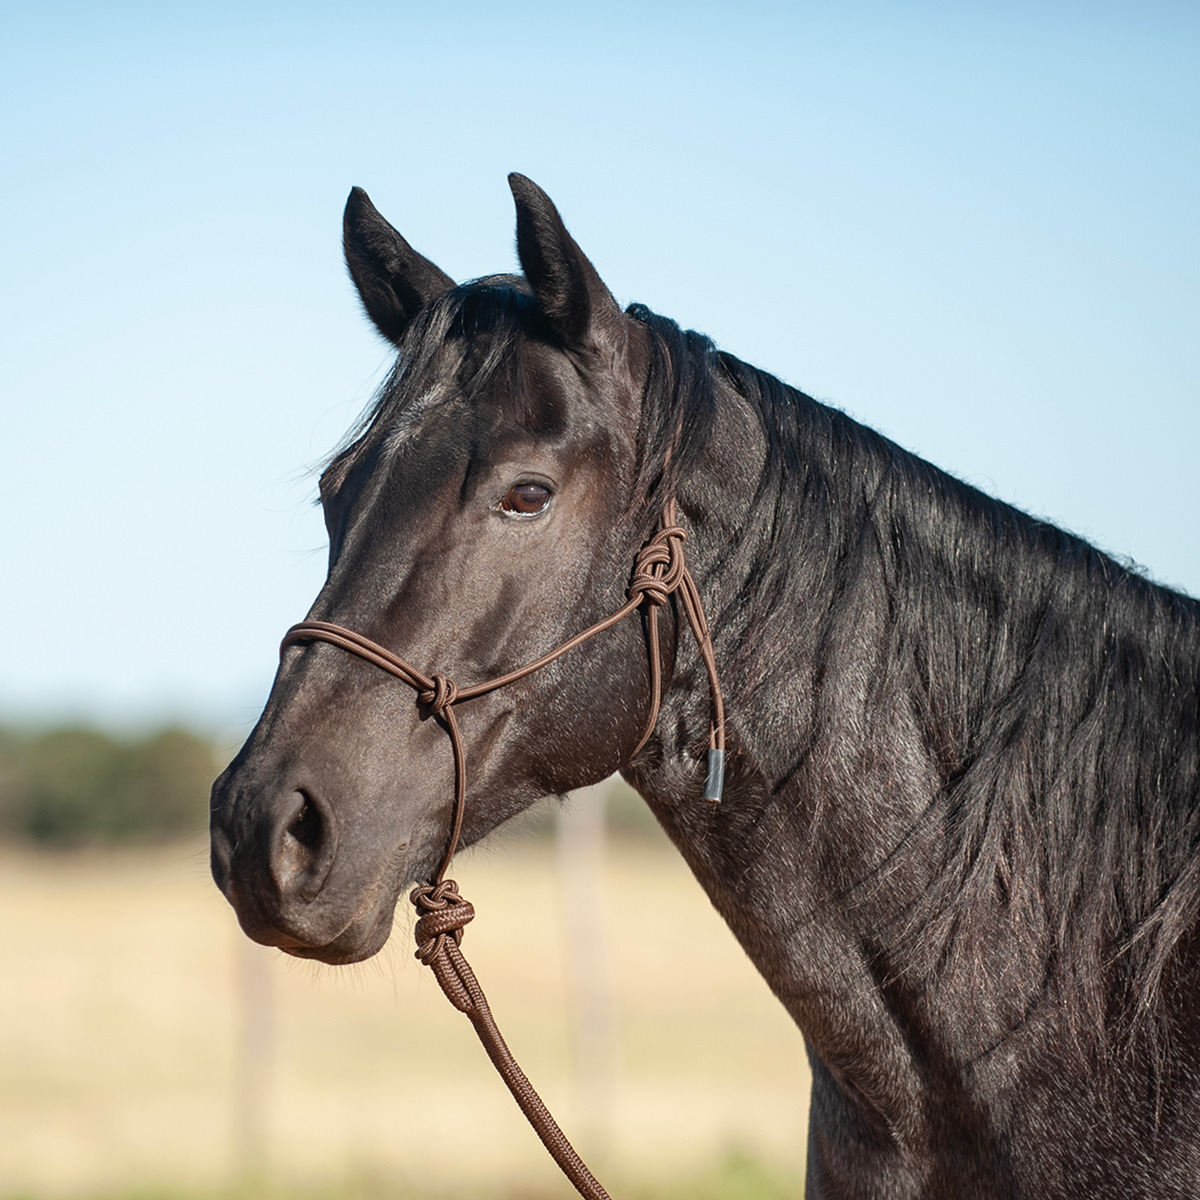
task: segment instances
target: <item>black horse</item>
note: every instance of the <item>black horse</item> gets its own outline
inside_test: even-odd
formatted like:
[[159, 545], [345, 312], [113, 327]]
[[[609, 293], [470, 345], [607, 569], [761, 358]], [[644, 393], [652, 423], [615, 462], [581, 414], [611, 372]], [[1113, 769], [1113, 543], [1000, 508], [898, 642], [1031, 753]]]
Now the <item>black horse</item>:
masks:
[[[1200, 1196], [1200, 604], [1132, 572], [1079, 539], [982, 495], [870, 431], [637, 305], [622, 313], [543, 191], [513, 175], [522, 277], [495, 276], [459, 286], [407, 244], [357, 189], [346, 206], [345, 256], [369, 316], [401, 353], [373, 408], [321, 477], [330, 571], [309, 619], [339, 623], [460, 684], [491, 678], [542, 654], [623, 603], [633, 561], [674, 501], [708, 619], [728, 712], [728, 768], [723, 803], [701, 800], [710, 716], [707, 676], [675, 597], [663, 608], [663, 702], [651, 738], [636, 750], [651, 709], [646, 643], [636, 615], [519, 683], [455, 705], [468, 765], [464, 843], [477, 840], [540, 797], [598, 782], [617, 770], [641, 793], [807, 1040], [813, 1071], [808, 1194], [845, 1197]], [[430, 876], [447, 844], [452, 772], [443, 723], [394, 678], [328, 644], [289, 647], [261, 721], [212, 794], [213, 874], [251, 938], [299, 956], [345, 964], [374, 954], [388, 939], [399, 889]]]

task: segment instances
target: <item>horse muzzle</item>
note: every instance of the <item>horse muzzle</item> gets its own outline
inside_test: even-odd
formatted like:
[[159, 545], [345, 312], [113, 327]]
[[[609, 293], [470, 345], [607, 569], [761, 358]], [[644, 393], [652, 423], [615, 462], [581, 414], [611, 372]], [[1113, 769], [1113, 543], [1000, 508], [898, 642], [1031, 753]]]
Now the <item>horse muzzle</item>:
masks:
[[242, 929], [254, 942], [279, 948], [292, 955], [337, 964], [358, 961], [377, 953], [389, 936], [397, 891], [400, 885], [407, 843], [401, 844], [374, 877], [364, 882], [350, 867], [360, 865], [338, 860], [338, 825], [331, 805], [312, 787], [290, 787], [270, 798], [238, 785], [232, 769], [214, 783], [210, 818], [212, 875], [234, 909]]

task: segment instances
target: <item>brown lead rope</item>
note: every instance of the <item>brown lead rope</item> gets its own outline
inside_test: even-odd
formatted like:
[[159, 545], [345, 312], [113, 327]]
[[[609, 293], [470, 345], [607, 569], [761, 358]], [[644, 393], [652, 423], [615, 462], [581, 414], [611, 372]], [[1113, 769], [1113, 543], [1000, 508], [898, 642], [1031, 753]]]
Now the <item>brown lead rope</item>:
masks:
[[648, 648], [651, 678], [651, 706], [647, 727], [634, 752], [640, 750], [654, 731], [662, 696], [657, 612], [674, 592], [680, 596], [708, 674], [711, 708], [709, 747], [704, 799], [720, 802], [724, 771], [724, 707], [709, 633], [699, 594], [682, 555], [686, 532], [675, 523], [673, 500], [664, 507], [662, 530], [637, 554], [627, 602], [617, 611], [532, 662], [493, 679], [460, 689], [442, 673], [428, 677], [392, 652], [352, 630], [327, 622], [304, 622], [289, 628], [279, 650], [294, 644], [324, 641], [362, 658], [416, 689], [418, 702], [429, 705], [433, 716], [443, 720], [451, 741], [455, 773], [455, 798], [451, 831], [445, 854], [432, 881], [415, 887], [410, 898], [420, 914], [414, 930], [418, 958], [431, 968], [449, 1001], [470, 1019], [487, 1053], [544, 1146], [580, 1194], [590, 1200], [610, 1200], [607, 1193], [584, 1164], [509, 1051], [475, 975], [459, 949], [464, 927], [474, 918], [474, 907], [459, 894], [456, 882], [444, 877], [458, 845], [465, 809], [465, 758], [454, 706], [457, 702], [486, 694], [541, 669], [590, 638], [612, 627], [646, 603]]

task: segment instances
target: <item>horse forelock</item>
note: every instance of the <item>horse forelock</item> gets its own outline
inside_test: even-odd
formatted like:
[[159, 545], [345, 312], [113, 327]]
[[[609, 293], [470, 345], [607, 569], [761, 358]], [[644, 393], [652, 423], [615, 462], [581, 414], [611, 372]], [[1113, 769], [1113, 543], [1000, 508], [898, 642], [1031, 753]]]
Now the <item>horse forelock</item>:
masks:
[[419, 312], [406, 329], [394, 364], [361, 415], [327, 459], [321, 473], [322, 496], [339, 488], [356, 464], [378, 445], [397, 451], [417, 435], [430, 413], [448, 402], [469, 399], [488, 384], [509, 360], [520, 339], [540, 328], [536, 303], [525, 280], [521, 276], [497, 275], [463, 283]]

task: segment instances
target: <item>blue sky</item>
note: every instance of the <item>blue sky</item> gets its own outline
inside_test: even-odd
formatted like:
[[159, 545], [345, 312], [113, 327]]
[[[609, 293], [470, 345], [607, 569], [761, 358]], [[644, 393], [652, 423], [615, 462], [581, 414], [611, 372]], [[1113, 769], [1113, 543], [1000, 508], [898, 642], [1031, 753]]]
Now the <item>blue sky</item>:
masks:
[[360, 314], [340, 261], [340, 210], [350, 185], [361, 184], [407, 238], [458, 280], [514, 267], [512, 212], [504, 175], [518, 169], [544, 185], [620, 300], [641, 300], [989, 491], [1140, 562], [1159, 580], [1200, 595], [1196, 453], [1200, 442], [1200, 17], [1195, 6], [756, 5], [748, 11], [706, 4], [490, 5], [0, 5], [0, 449], [4, 495], [0, 715], [29, 720], [76, 714], [120, 724], [180, 715], [227, 729], [248, 728], [270, 683], [280, 633], [304, 613], [322, 578], [324, 540], [311, 471], [366, 403], [390, 356]]

